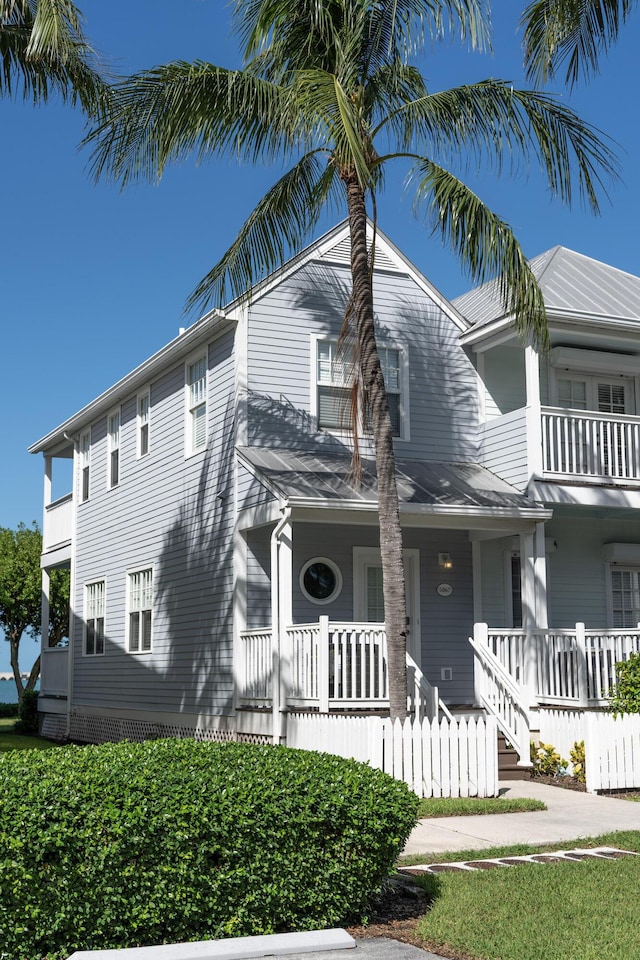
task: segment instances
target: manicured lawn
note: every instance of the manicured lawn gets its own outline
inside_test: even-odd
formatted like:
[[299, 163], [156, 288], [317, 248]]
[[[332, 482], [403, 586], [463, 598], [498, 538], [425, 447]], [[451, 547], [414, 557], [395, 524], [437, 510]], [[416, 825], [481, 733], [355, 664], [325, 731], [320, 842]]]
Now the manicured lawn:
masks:
[[36, 736], [27, 736], [14, 733], [13, 730], [16, 720], [4, 718], [0, 720], [0, 753], [16, 750], [47, 749], [57, 746], [55, 743]]
[[[470, 960], [578, 960], [625, 960], [640, 956], [640, 925], [633, 900], [640, 878], [640, 857], [619, 860], [518, 866], [465, 874], [441, 874], [425, 877], [423, 881], [433, 898], [431, 909], [419, 923], [417, 931], [427, 949]], [[640, 832], [624, 832], [556, 846], [562, 848], [608, 845], [640, 852]], [[475, 852], [481, 858], [516, 852], [534, 852], [532, 848], [511, 848], [507, 850]], [[463, 854], [439, 856], [439, 860], [461, 859]]]
[[546, 806], [543, 802], [530, 798], [441, 798], [421, 799], [418, 816], [422, 818], [494, 814], [546, 810]]

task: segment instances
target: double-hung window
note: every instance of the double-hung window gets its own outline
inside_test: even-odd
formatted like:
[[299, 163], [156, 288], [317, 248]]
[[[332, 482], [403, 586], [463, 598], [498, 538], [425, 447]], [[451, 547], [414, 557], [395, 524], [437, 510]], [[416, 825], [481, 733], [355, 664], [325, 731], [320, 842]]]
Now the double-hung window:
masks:
[[91, 450], [91, 431], [89, 430], [82, 434], [80, 438], [80, 459], [81, 481], [81, 489], [80, 494], [81, 498], [81, 502], [85, 502], [89, 499], [90, 489], [90, 472]]
[[[343, 430], [350, 429], [353, 389], [356, 372], [351, 348], [334, 340], [319, 340], [316, 349], [316, 407], [318, 428]], [[403, 384], [402, 355], [399, 347], [379, 346], [378, 351], [387, 393], [393, 433], [397, 437], [402, 436], [402, 390]], [[370, 418], [366, 411], [363, 418], [366, 432], [370, 432]]]
[[121, 414], [119, 409], [108, 414], [108, 462], [107, 466], [108, 486], [112, 488], [118, 485], [120, 474], [120, 445], [121, 423]]
[[635, 567], [623, 568], [614, 566], [611, 570], [611, 589], [613, 624], [613, 628], [636, 628], [640, 620], [640, 568]]
[[85, 637], [84, 650], [86, 656], [99, 655], [104, 654], [105, 619], [105, 581], [101, 580], [87, 584], [85, 590]]
[[137, 454], [138, 458], [146, 456], [149, 451], [149, 430], [150, 408], [150, 391], [148, 390], [143, 393], [138, 395], [137, 400]]
[[207, 405], [206, 401], [207, 379], [207, 364], [206, 353], [188, 363], [186, 372], [187, 388], [186, 396], [187, 414], [186, 434], [187, 440], [187, 454], [195, 453], [206, 447], [207, 439]]
[[152, 567], [129, 573], [129, 598], [128, 602], [129, 618], [128, 648], [131, 653], [147, 652], [151, 651], [152, 645], [153, 574]]

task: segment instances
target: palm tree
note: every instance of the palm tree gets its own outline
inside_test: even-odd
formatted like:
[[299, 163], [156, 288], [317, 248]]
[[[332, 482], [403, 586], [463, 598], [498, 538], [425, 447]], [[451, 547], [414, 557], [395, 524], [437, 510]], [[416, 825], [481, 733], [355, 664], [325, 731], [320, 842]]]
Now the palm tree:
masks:
[[533, 0], [522, 15], [521, 24], [524, 28], [525, 67], [529, 78], [538, 83], [543, 83], [555, 76], [559, 66], [566, 62], [565, 82], [572, 86], [581, 74], [587, 79], [598, 72], [600, 56], [607, 53], [612, 44], [616, 42], [621, 28], [631, 15], [636, 6], [636, 0]]
[[83, 23], [81, 13], [71, 0], [0, 0], [0, 96], [14, 96], [20, 93], [24, 99], [32, 99], [34, 103], [46, 101], [54, 93], [75, 104], [78, 100], [87, 113], [94, 110], [103, 89], [103, 85], [94, 54], [83, 33]]
[[367, 247], [367, 211], [374, 212], [386, 168], [394, 161], [407, 163], [417, 211], [458, 254], [476, 283], [499, 275], [503, 297], [520, 330], [542, 345], [547, 341], [542, 297], [509, 225], [493, 213], [446, 164], [489, 163], [497, 170], [535, 155], [554, 194], [570, 202], [574, 166], [582, 195], [595, 211], [602, 172], [613, 170], [613, 155], [589, 127], [547, 93], [514, 90], [510, 83], [492, 80], [432, 94], [410, 56], [450, 32], [477, 49], [489, 44], [489, 22], [484, 0], [235, 0], [235, 20], [244, 50], [244, 69], [229, 70], [204, 62], [173, 62], [118, 81], [102, 119], [89, 135], [94, 173], [122, 183], [159, 178], [167, 164], [192, 156], [200, 160], [224, 155], [257, 161], [283, 161], [291, 166], [259, 203], [228, 250], [192, 293], [187, 305], [223, 304], [229, 297], [246, 294], [259, 277], [273, 270], [304, 245], [327, 205], [346, 210], [350, 230], [352, 288], [345, 319], [355, 333], [357, 380], [371, 424], [375, 448], [391, 716], [406, 716], [406, 606], [402, 546], [391, 422], [375, 334], [372, 265], [376, 246]]

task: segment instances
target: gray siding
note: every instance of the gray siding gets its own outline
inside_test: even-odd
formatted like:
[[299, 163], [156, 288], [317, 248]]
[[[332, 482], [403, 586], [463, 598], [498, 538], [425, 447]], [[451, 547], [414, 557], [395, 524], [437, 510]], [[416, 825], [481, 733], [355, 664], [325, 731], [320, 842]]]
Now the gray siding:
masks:
[[[229, 713], [232, 697], [232, 583], [233, 477], [233, 334], [228, 332], [208, 346], [208, 449], [184, 459], [184, 363], [177, 364], [151, 385], [150, 451], [147, 457], [136, 459], [136, 398], [126, 398], [122, 406], [120, 483], [116, 489], [107, 490], [106, 419], [92, 424], [91, 497], [77, 508], [75, 617], [74, 638], [74, 704], [95, 708], [212, 714]], [[151, 565], [154, 572], [153, 652], [130, 655], [126, 650], [126, 610], [127, 572]], [[83, 656], [84, 585], [99, 578], [106, 581], [105, 656]]]
[[238, 511], [261, 505], [272, 501], [274, 498], [273, 494], [261, 483], [257, 480], [253, 474], [240, 464], [237, 469], [237, 491]]
[[[342, 449], [346, 441], [327, 432], [316, 433], [311, 417], [311, 392], [315, 384], [315, 358], [311, 356], [312, 345], [311, 334], [338, 337], [350, 284], [349, 271], [337, 265], [311, 263], [252, 304], [248, 348], [248, 435], [250, 444], [308, 449]], [[476, 377], [473, 366], [458, 344], [459, 329], [407, 275], [378, 272], [374, 280], [374, 295], [379, 341], [397, 343], [407, 350], [409, 370], [410, 440], [396, 440], [396, 455], [405, 458], [461, 461], [477, 459], [477, 396]]]
[[527, 448], [526, 443], [526, 409], [520, 409], [480, 426], [481, 462], [491, 471], [520, 490], [524, 490], [528, 482]]
[[486, 420], [490, 420], [525, 406], [526, 398], [524, 351], [521, 346], [505, 346], [496, 347], [486, 352], [484, 356], [485, 409]]

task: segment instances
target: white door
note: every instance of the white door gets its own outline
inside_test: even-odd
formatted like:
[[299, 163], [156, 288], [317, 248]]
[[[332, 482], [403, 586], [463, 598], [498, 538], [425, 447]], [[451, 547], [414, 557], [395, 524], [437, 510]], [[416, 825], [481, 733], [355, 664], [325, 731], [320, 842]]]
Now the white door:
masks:
[[[354, 594], [354, 622], [384, 622], [384, 602], [382, 590], [382, 571], [379, 548], [353, 547]], [[407, 605], [407, 650], [417, 664], [421, 666], [421, 637], [419, 591], [419, 550], [411, 549], [403, 551], [405, 570]]]

